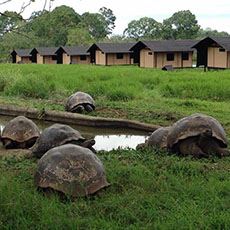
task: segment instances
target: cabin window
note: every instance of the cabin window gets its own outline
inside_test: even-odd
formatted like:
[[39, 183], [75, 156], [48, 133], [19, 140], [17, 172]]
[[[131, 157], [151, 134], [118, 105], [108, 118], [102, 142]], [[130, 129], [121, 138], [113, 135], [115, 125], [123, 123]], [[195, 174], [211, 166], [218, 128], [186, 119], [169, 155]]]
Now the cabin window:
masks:
[[219, 52], [225, 52], [225, 49], [223, 48], [219, 48]]
[[152, 55], [152, 52], [148, 52], [148, 55]]
[[174, 53], [167, 53], [167, 61], [174, 61]]
[[123, 53], [117, 53], [116, 56], [117, 59], [123, 59], [123, 55], [124, 57]]
[[52, 60], [57, 60], [57, 56], [52, 56]]
[[182, 60], [189, 60], [189, 53], [187, 52], [182, 52]]
[[85, 61], [86, 59], [86, 55], [80, 55], [80, 59], [81, 61]]

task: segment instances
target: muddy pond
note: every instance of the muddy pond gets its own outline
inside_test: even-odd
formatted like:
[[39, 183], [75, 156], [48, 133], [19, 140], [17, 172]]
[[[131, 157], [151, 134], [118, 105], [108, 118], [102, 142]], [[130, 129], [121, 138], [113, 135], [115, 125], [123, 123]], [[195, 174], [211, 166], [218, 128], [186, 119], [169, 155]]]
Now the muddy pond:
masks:
[[[79, 131], [82, 135], [83, 137], [88, 138], [94, 138], [96, 142], [94, 146], [95, 149], [99, 151], [102, 150], [109, 151], [113, 149], [114, 149], [123, 148], [121, 149], [130, 148], [135, 149], [136, 147], [139, 143], [143, 143], [151, 133], [142, 131], [137, 131], [133, 129], [117, 128], [100, 128], [83, 126], [77, 125], [73, 125], [71, 124], [70, 126], [75, 129]], [[37, 124], [41, 131], [47, 127], [48, 127], [55, 123], [44, 121], [35, 120], [33, 121]], [[0, 116], [0, 125], [1, 133], [4, 126], [9, 120], [10, 120], [14, 118], [15, 117], [5, 116]]]

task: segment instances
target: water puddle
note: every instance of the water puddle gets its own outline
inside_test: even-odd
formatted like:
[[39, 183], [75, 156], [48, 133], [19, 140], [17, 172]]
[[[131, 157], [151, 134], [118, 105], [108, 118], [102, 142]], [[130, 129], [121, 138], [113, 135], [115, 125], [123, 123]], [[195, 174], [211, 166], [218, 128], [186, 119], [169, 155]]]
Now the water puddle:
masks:
[[[96, 142], [94, 146], [95, 149], [99, 151], [100, 150], [110, 151], [110, 150], [114, 149], [123, 148], [121, 149], [130, 148], [135, 149], [136, 147], [139, 143], [143, 143], [150, 134], [146, 132], [140, 131], [136, 131], [131, 129], [119, 128], [99, 128], [91, 127], [76, 125], [69, 125], [73, 128], [77, 130], [81, 133], [83, 137], [90, 138], [94, 138]], [[47, 127], [48, 127], [55, 123], [44, 121], [39, 121], [35, 120], [34, 122], [36, 123], [41, 130], [41, 131]], [[1, 133], [4, 127], [4, 126], [9, 120], [13, 119], [12, 117], [4, 116], [0, 116], [0, 127]]]
[[134, 135], [109, 135], [105, 136], [101, 135], [97, 135], [95, 138], [96, 143], [93, 147], [97, 150], [104, 150], [108, 151], [114, 149], [123, 148], [130, 148], [135, 149], [138, 144], [141, 143], [145, 142], [145, 140], [147, 137], [148, 136]]

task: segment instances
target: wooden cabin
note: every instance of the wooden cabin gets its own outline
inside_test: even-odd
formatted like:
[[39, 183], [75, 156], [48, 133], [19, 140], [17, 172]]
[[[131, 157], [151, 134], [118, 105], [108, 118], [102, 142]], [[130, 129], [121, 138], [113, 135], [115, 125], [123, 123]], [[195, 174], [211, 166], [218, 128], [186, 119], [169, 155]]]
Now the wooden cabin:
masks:
[[90, 53], [87, 52], [88, 47], [84, 46], [62, 46], [55, 52], [57, 56], [57, 64], [90, 64]]
[[172, 66], [172, 68], [179, 68], [192, 67], [192, 61], [194, 48], [190, 48], [195, 44], [195, 40], [160, 40], [158, 41], [140, 41], [135, 44], [130, 50], [134, 52], [139, 54], [139, 66], [147, 68], [163, 68], [166, 66]]
[[31, 55], [30, 53], [31, 49], [16, 49], [12, 51], [11, 54], [12, 59], [12, 63], [31, 63]]
[[230, 37], [207, 37], [202, 40], [196, 43], [193, 47], [197, 49], [197, 67], [202, 66], [210, 68], [217, 68], [221, 69], [230, 68]]
[[32, 63], [43, 64], [56, 64], [57, 62], [57, 56], [55, 52], [57, 51], [58, 47], [38, 47], [40, 48], [35, 48], [31, 50], [30, 55], [31, 53], [31, 59]]
[[94, 63], [98, 65], [130, 65], [134, 63], [134, 58], [133, 51], [130, 51], [130, 48], [136, 43], [96, 43], [89, 47], [90, 48], [86, 51], [90, 53], [91, 61], [91, 63]]

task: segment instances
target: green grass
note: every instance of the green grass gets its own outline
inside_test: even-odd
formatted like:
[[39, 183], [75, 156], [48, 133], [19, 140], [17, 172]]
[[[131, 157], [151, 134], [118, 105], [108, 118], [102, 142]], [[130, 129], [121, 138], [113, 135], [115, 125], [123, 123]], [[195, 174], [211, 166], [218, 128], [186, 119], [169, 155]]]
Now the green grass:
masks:
[[[105, 165], [108, 181], [112, 184], [109, 188], [97, 197], [62, 201], [55, 193], [48, 198], [36, 190], [33, 183], [33, 177], [36, 167], [36, 160], [23, 157], [1, 156], [0, 161], [0, 229], [167, 229], [230, 229], [230, 157], [220, 159], [216, 158], [202, 159], [183, 158], [163, 152], [158, 152], [127, 150], [116, 150], [108, 152], [99, 152], [98, 155]], [[11, 104], [25, 107], [64, 110], [63, 106], [68, 96], [78, 90], [85, 91], [91, 94], [95, 98], [97, 106], [93, 116], [115, 117], [133, 119], [154, 124], [167, 125], [171, 124], [178, 119], [191, 113], [200, 112], [216, 117], [223, 125], [229, 137], [230, 135], [230, 71], [214, 71], [205, 73], [201, 70], [179, 70], [171, 72], [133, 67], [110, 67], [67, 65], [7, 65], [0, 65], [0, 104]]]
[[98, 155], [105, 164], [108, 180], [112, 185], [98, 197], [63, 201], [56, 196], [46, 197], [35, 189], [33, 183], [33, 176], [37, 161], [22, 158], [18, 159], [12, 157], [2, 159], [0, 166], [1, 173], [0, 182], [0, 224], [7, 229], [76, 229], [229, 229], [230, 225], [229, 200], [230, 191], [229, 170], [229, 159], [196, 160], [189, 158], [182, 158], [157, 152], [140, 152], [132, 150], [101, 152]]
[[0, 104], [8, 103], [38, 108], [64, 110], [64, 104], [69, 95], [79, 90], [90, 93], [96, 99], [97, 109], [92, 115], [97, 116], [118, 117], [138, 120], [163, 125], [168, 125], [180, 118], [186, 115], [197, 112], [205, 113], [215, 117], [223, 124], [228, 132], [230, 132], [230, 126], [229, 119], [230, 109], [229, 105], [230, 99], [230, 70], [204, 72], [201, 70], [179, 70], [171, 72], [164, 72], [160, 70], [146, 69], [131, 66], [113, 67], [108, 67], [88, 65], [19, 65], [1, 64], [0, 69]]

